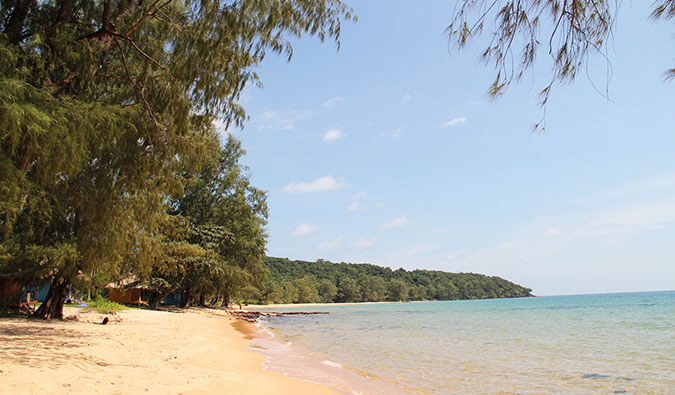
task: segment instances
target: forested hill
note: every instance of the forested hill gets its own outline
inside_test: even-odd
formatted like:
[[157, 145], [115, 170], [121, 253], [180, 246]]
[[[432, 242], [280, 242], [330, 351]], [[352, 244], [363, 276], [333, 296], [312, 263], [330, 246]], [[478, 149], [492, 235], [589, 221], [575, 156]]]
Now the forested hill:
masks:
[[333, 263], [323, 260], [312, 262], [266, 257], [263, 263], [270, 274], [263, 290], [264, 297], [267, 301], [277, 303], [350, 302], [379, 301], [440, 300], [503, 298], [532, 296], [529, 289], [498, 277], [471, 273], [452, 273], [437, 271], [421, 270], [407, 271], [403, 269], [394, 270], [370, 264]]

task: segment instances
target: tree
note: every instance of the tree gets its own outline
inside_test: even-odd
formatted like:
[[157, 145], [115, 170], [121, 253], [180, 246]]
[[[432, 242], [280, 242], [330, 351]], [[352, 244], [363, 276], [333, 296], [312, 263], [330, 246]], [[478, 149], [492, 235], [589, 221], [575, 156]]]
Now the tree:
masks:
[[389, 282], [387, 287], [388, 295], [388, 299], [392, 301], [403, 301], [408, 300], [409, 296], [409, 288], [406, 283], [402, 280], [398, 279], [394, 279]]
[[318, 290], [319, 295], [321, 300], [320, 301], [324, 303], [328, 303], [333, 302], [336, 297], [338, 293], [338, 288], [329, 280], [325, 279], [320, 282]]
[[[608, 60], [607, 45], [611, 35], [617, 9], [621, 3], [614, 0], [479, 0], [479, 1], [459, 1], [450, 24], [446, 30], [451, 43], [461, 49], [465, 47], [475, 38], [487, 30], [491, 35], [488, 46], [481, 54], [481, 60], [496, 69], [496, 76], [488, 91], [489, 96], [497, 97], [503, 94], [514, 81], [518, 81], [526, 71], [534, 66], [536, 58], [543, 49], [548, 55], [552, 63], [552, 77], [539, 93], [541, 107], [545, 108], [555, 83], [567, 84], [572, 82], [593, 53]], [[651, 15], [652, 20], [665, 20], [675, 18], [675, 0], [655, 0]], [[666, 78], [675, 78], [675, 67], [666, 71]], [[485, 28], [490, 19], [494, 19], [494, 28]], [[544, 128], [541, 119], [534, 128]]]
[[361, 290], [357, 282], [353, 278], [349, 277], [341, 277], [337, 285], [338, 289], [338, 300], [346, 302], [353, 302], [361, 300]]
[[294, 284], [297, 290], [297, 298], [293, 302], [300, 303], [315, 303], [320, 301], [318, 290], [318, 286], [315, 279], [311, 275], [307, 275], [302, 278], [295, 280]]
[[385, 300], [386, 296], [386, 285], [384, 279], [380, 277], [374, 276], [366, 276], [368, 275], [359, 277], [358, 283], [361, 289], [361, 296], [360, 301], [378, 301]]
[[265, 193], [251, 185], [247, 169], [239, 163], [245, 152], [237, 139], [229, 135], [224, 146], [213, 159], [205, 164], [196, 175], [185, 174], [186, 186], [184, 192], [171, 200], [169, 215], [185, 218], [192, 230], [190, 242], [198, 244], [207, 251], [211, 251], [213, 258], [196, 273], [202, 273], [190, 282], [184, 283], [183, 290], [188, 292], [184, 301], [188, 303], [193, 291], [198, 290], [202, 302], [207, 293], [222, 297], [225, 305], [229, 304], [231, 296], [247, 286], [260, 287], [265, 275], [262, 265], [266, 240], [265, 226], [268, 213]]
[[169, 195], [178, 192], [182, 185], [177, 169], [197, 170], [218, 143], [212, 124], [219, 118], [227, 125], [241, 126], [247, 116], [237, 100], [247, 83], [260, 83], [254, 69], [270, 51], [291, 56], [292, 48], [286, 37], [307, 33], [321, 38], [339, 39], [341, 21], [352, 19], [351, 11], [338, 0], [162, 1], [146, 2], [139, 0], [11, 0], [0, 3], [0, 200], [0, 268], [52, 282], [48, 297], [36, 314], [43, 318], [61, 317], [66, 288], [78, 273], [105, 272], [118, 277], [130, 272], [147, 278], [163, 244], [156, 230], [165, 221], [164, 204]]

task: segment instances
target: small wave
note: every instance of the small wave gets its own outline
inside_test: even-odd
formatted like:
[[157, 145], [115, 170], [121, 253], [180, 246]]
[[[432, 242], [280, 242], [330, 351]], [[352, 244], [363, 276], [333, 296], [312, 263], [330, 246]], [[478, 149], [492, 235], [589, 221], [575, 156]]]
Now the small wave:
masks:
[[322, 364], [336, 368], [343, 368], [343, 366], [339, 363], [328, 360], [325, 360], [321, 361]]

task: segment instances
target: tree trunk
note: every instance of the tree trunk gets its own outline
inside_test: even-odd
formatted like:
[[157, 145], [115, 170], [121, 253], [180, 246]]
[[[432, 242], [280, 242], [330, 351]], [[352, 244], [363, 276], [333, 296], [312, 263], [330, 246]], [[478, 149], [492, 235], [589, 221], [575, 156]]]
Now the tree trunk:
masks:
[[58, 277], [53, 280], [45, 300], [35, 312], [32, 317], [40, 318], [46, 320], [53, 319], [51, 318], [63, 319], [63, 307], [70, 283], [65, 278]]
[[152, 292], [151, 297], [149, 303], [149, 308], [153, 310], [157, 310], [159, 306], [159, 304], [162, 298], [159, 292]]
[[191, 292], [190, 288], [186, 288], [183, 292], [183, 299], [181, 302], [181, 306], [179, 307], [186, 308], [190, 307]]
[[7, 22], [4, 31], [10, 43], [17, 44], [22, 40], [24, 24], [31, 4], [31, 0], [15, 0], [14, 6]]
[[163, 292], [153, 291], [149, 303], [149, 308], [153, 310], [157, 310], [159, 306], [164, 300], [168, 296], [173, 292], [176, 290], [174, 289], [170, 289], [170, 290]]
[[205, 295], [202, 291], [202, 293], [200, 293], [199, 302], [199, 306], [204, 307], [205, 305]]
[[224, 306], [229, 308], [230, 304], [230, 299], [229, 294], [225, 294], [223, 298], [223, 302], [222, 302], [221, 306]]

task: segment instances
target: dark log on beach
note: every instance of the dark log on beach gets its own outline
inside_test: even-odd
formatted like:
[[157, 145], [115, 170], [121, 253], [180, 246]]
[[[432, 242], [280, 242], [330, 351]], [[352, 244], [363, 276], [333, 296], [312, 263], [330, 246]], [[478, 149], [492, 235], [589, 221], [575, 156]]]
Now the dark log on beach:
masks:
[[280, 314], [277, 316], [296, 315], [307, 315], [326, 314], [330, 314], [327, 312], [285, 312], [281, 313], [274, 313], [276, 314]]
[[228, 313], [232, 316], [240, 320], [248, 322], [256, 322], [257, 319], [261, 317], [280, 317], [294, 315], [307, 315], [324, 314], [328, 314], [328, 312], [270, 312], [250, 311], [232, 310], [228, 310]]

